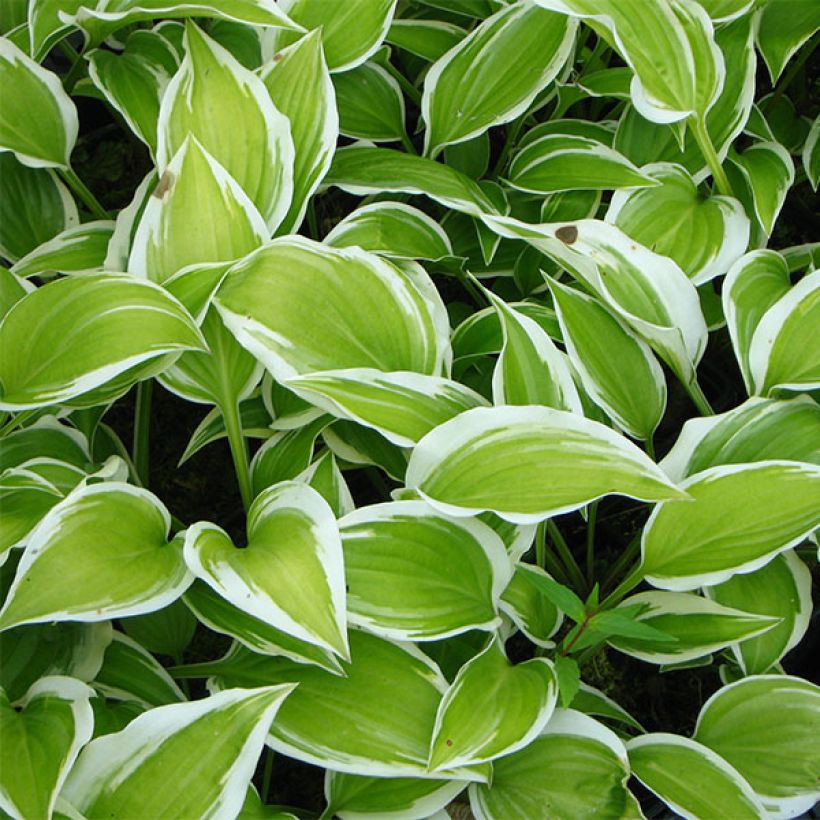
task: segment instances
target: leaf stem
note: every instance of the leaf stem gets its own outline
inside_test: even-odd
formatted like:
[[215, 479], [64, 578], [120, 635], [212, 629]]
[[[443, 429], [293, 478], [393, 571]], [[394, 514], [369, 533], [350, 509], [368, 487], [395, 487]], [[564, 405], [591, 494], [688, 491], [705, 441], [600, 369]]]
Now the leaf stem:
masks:
[[60, 176], [95, 217], [102, 220], [110, 220], [110, 216], [92, 193], [72, 169], [70, 167], [57, 169]]
[[733, 189], [718, 157], [710, 136], [703, 120], [696, 117], [691, 117], [688, 122], [690, 129], [701, 152], [709, 167], [719, 193], [726, 196], [734, 197]]
[[396, 80], [402, 89], [417, 106], [421, 107], [422, 96], [420, 91], [394, 66], [387, 60], [379, 62]]
[[595, 533], [598, 502], [593, 502], [588, 505], [588, 520], [586, 546], [586, 578], [588, 587], [592, 587], [594, 580], [595, 546]]
[[608, 574], [602, 585], [604, 589], [608, 588], [613, 581], [629, 566], [637, 555], [639, 551], [642, 535], [642, 529], [634, 537], [621, 554]]
[[153, 387], [153, 381], [149, 379], [139, 383], [137, 388], [132, 450], [134, 467], [143, 487], [148, 487], [149, 481], [150, 435], [151, 410]]
[[418, 151], [416, 149], [409, 136], [404, 131], [401, 135], [400, 141], [406, 152], [412, 155], [418, 155]]
[[545, 521], [537, 524], [535, 545], [536, 551], [536, 561], [537, 565], [546, 571], [558, 582], [568, 586], [569, 584], [566, 574], [561, 565], [547, 548], [546, 537], [546, 526]]
[[273, 769], [273, 765], [275, 754], [273, 750], [269, 748], [266, 748], [266, 758], [263, 772], [263, 776], [261, 798], [263, 804], [266, 804], [269, 798]]
[[601, 604], [600, 610], [614, 607], [635, 587], [644, 579], [643, 565], [639, 563], [633, 569]]
[[37, 413], [39, 408], [22, 410], [14, 415], [0, 430], [0, 437], [4, 437], [16, 429], [30, 419]]
[[692, 381], [688, 383], [684, 383], [684, 387], [695, 405], [702, 416], [709, 416], [714, 415], [714, 411], [695, 378]]
[[547, 529], [554, 544], [557, 552], [563, 563], [571, 580], [577, 591], [583, 591], [586, 587], [586, 582], [578, 564], [569, 548], [567, 543], [554, 521], [548, 520], [546, 523]]
[[247, 446], [242, 427], [237, 400], [229, 400], [219, 407], [223, 416], [243, 505], [247, 513], [252, 500], [252, 489]]

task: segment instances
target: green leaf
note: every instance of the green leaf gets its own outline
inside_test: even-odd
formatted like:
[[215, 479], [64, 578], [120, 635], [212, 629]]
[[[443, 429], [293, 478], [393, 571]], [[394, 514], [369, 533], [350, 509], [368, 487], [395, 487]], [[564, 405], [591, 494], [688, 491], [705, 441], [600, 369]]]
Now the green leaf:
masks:
[[662, 733], [651, 733], [632, 739], [627, 744], [630, 767], [637, 778], [668, 805], [673, 811], [682, 816], [693, 818], [710, 816], [717, 805], [726, 817], [755, 819], [765, 816], [763, 806], [749, 785], [737, 771], [722, 758], [707, 747], [695, 741], [677, 735]]
[[11, 262], [15, 262], [38, 248], [65, 229], [76, 226], [78, 222], [77, 207], [71, 195], [52, 170], [41, 168], [32, 168], [19, 162], [13, 153], [3, 152], [0, 156], [0, 255]]
[[171, 79], [177, 71], [179, 62], [175, 51], [166, 39], [156, 31], [135, 30], [128, 36], [121, 54], [99, 48], [88, 55], [89, 77], [105, 98], [123, 117], [135, 135], [145, 143], [155, 157], [157, 148], [157, 127], [162, 97]]
[[365, 250], [391, 258], [440, 260], [453, 255], [453, 249], [448, 235], [435, 220], [416, 208], [399, 202], [377, 202], [356, 209], [337, 224], [324, 240], [325, 244], [338, 248], [358, 246]]
[[[627, 193], [615, 192], [605, 218], [639, 243], [675, 260], [694, 283], [699, 285], [726, 273], [731, 265], [746, 251], [749, 239], [749, 221], [738, 201], [729, 197], [715, 195], [705, 198], [699, 194], [694, 180], [681, 166], [659, 163], [641, 169], [662, 184], [661, 186]], [[686, 241], [685, 236], [699, 236], [699, 242]]]
[[297, 230], [304, 217], [310, 199], [330, 166], [338, 135], [338, 118], [333, 87], [322, 47], [322, 31], [317, 29], [311, 32], [296, 43], [278, 53], [271, 64], [263, 69], [260, 75], [277, 109], [289, 119], [291, 136], [295, 151], [293, 163], [293, 192], [290, 207], [279, 228], [280, 233], [287, 234]]
[[446, 145], [464, 141], [484, 132], [490, 127], [508, 122], [525, 113], [536, 97], [557, 75], [570, 55], [577, 26], [563, 15], [550, 13], [526, 3], [514, 3], [488, 18], [433, 64], [425, 79], [421, 108], [425, 125], [425, 155], [434, 156]]
[[64, 11], [68, 16], [75, 13], [84, 0], [39, 0], [35, 3], [28, 3], [28, 19], [30, 54], [34, 60], [39, 61], [73, 28], [73, 24], [62, 20], [60, 13]]
[[327, 445], [340, 460], [359, 465], [375, 465], [400, 482], [404, 480], [409, 452], [394, 445], [373, 429], [348, 421], [338, 421], [323, 431], [323, 437]]
[[325, 797], [328, 803], [327, 814], [344, 817], [430, 817], [443, 809], [465, 788], [465, 781], [412, 778], [383, 778], [343, 773], [327, 770], [325, 777]]
[[354, 145], [337, 151], [324, 181], [324, 185], [335, 185], [348, 192], [359, 195], [365, 195], [387, 191], [426, 195], [445, 206], [475, 216], [494, 212], [495, 208], [477, 183], [449, 166], [428, 159], [389, 149]]
[[628, 598], [612, 612], [617, 613], [620, 609], [639, 605], [643, 610], [634, 622], [635, 626], [647, 626], [659, 632], [657, 636], [637, 634], [615, 633], [607, 642], [620, 651], [650, 663], [675, 664], [695, 659], [768, 631], [779, 624], [777, 618], [762, 616], [753, 610], [746, 611], [721, 605], [695, 594], [675, 592], [645, 592]]
[[578, 692], [580, 684], [580, 670], [576, 661], [572, 658], [560, 655], [556, 655], [553, 662], [558, 682], [561, 704], [563, 708], [568, 708], [575, 698]]
[[[758, 463], [714, 467], [693, 476], [680, 484], [693, 500], [683, 504], [662, 503], [655, 508], [644, 530], [642, 541], [643, 573], [653, 586], [676, 591], [687, 590], [723, 582], [738, 572], [750, 572], [765, 565], [777, 554], [798, 544], [820, 524], [820, 468], [814, 465], [783, 461], [767, 461]], [[678, 536], [685, 532], [685, 540]]]
[[[214, 301], [225, 323], [243, 345], [281, 382], [300, 374], [326, 369], [370, 367], [385, 371], [407, 370], [436, 375], [441, 369], [448, 339], [442, 337], [424, 295], [409, 278], [380, 258], [357, 249], [336, 250], [300, 237], [278, 238], [232, 268]], [[275, 302], [263, 294], [277, 293]], [[332, 317], [326, 313], [328, 305], [333, 305]]]
[[163, 97], [159, 115], [157, 159], [158, 171], [163, 174], [189, 138], [193, 138], [235, 181], [250, 199], [264, 220], [270, 235], [283, 220], [291, 204], [294, 147], [291, 139], [288, 119], [274, 105], [263, 81], [254, 73], [246, 69], [225, 49], [205, 34], [194, 23], [187, 23], [184, 42], [186, 55]]
[[0, 264], [0, 321], [14, 305], [35, 287]]
[[777, 803], [800, 800], [804, 806], [798, 813], [809, 809], [819, 796], [816, 777], [820, 761], [820, 688], [799, 678], [783, 675], [751, 676], [722, 688], [705, 703], [698, 718], [694, 739], [718, 753], [747, 780], [769, 811], [776, 811]]
[[[16, 410], [67, 402], [106, 385], [112, 399], [130, 387], [129, 374], [138, 366], [147, 369], [168, 364], [162, 357], [204, 347], [204, 341], [192, 319], [181, 305], [157, 285], [126, 275], [96, 274], [83, 277], [57, 280], [39, 288], [18, 302], [0, 323], [0, 408]], [[101, 397], [91, 403], [102, 403]], [[135, 380], [141, 377], [134, 370]]]
[[[502, 594], [500, 608], [524, 634], [528, 639], [539, 646], [548, 648], [555, 645], [550, 639], [563, 623], [563, 609], [556, 604], [546, 591], [561, 599], [574, 594], [564, 587], [560, 587], [560, 593], [555, 591], [553, 585], [558, 586], [540, 567], [518, 562], [513, 576]], [[550, 585], [537, 586], [535, 580], [551, 581]]]
[[781, 619], [779, 623], [762, 635], [745, 640], [731, 648], [745, 675], [765, 674], [787, 653], [799, 643], [808, 629], [812, 613], [811, 573], [793, 551], [786, 551], [755, 572], [735, 576], [722, 584], [705, 589], [707, 596], [725, 606], [737, 607], [746, 611]]
[[[268, 730], [283, 702], [293, 690], [293, 684], [249, 689], [230, 689], [192, 703], [173, 704], [155, 708], [137, 717], [123, 731], [95, 739], [83, 750], [61, 794], [75, 810], [88, 817], [168, 816], [175, 818], [237, 815], [242, 805]], [[185, 777], [182, 782], [179, 777], [179, 761], [184, 761]]]
[[51, 415], [43, 415], [32, 424], [24, 428], [19, 429], [3, 437], [3, 446], [0, 450], [0, 472], [35, 458], [46, 458], [67, 463], [82, 468], [92, 460], [86, 437], [75, 428]]
[[514, 155], [507, 176], [510, 185], [525, 192], [541, 194], [574, 190], [603, 190], [657, 187], [658, 183], [649, 175], [636, 167], [626, 158], [605, 144], [585, 137], [559, 134], [549, 134], [529, 143]]
[[[148, 200], [138, 225], [128, 261], [128, 272], [162, 283], [188, 265], [236, 260], [268, 240], [269, 232], [262, 217], [239, 185], [194, 137], [190, 135], [167, 165], [156, 187]], [[191, 213], [197, 213], [197, 219], [191, 220]]]
[[512, 753], [528, 745], [540, 733], [553, 713], [558, 694], [557, 678], [551, 662], [544, 658], [537, 658], [514, 666], [508, 661], [501, 643], [494, 639], [489, 647], [462, 667], [439, 706], [430, 753], [429, 767], [431, 771], [490, 761]]
[[458, 383], [448, 379], [409, 372], [383, 373], [377, 370], [363, 368], [317, 372], [292, 378], [286, 384], [298, 395], [337, 418], [347, 419], [377, 430], [391, 442], [401, 447], [411, 447], [435, 427], [464, 411], [479, 406], [486, 406], [486, 401], [480, 395]]
[[557, 582], [544, 572], [538, 572], [538, 567], [531, 567], [527, 565], [519, 564], [515, 572], [520, 575], [543, 596], [549, 600], [559, 611], [565, 613], [577, 623], [583, 622], [586, 617], [586, 608], [584, 603], [572, 590]]
[[88, 700], [94, 693], [87, 685], [71, 677], [50, 676], [37, 680], [17, 704], [11, 706], [5, 693], [0, 691], [0, 807], [13, 816], [33, 820], [48, 820], [51, 816], [61, 787], [81, 749], [92, 738], [93, 714]]
[[20, 162], [33, 168], [44, 167], [69, 168], [71, 154], [77, 138], [79, 124], [76, 107], [55, 74], [38, 65], [8, 39], [0, 37], [0, 83], [5, 89], [0, 107], [0, 151], [12, 151]]
[[801, 155], [803, 167], [807, 177], [814, 191], [816, 191], [820, 182], [820, 114], [812, 124], [809, 135], [805, 142]]
[[[335, 73], [350, 70], [363, 63], [375, 53], [385, 36], [392, 21], [396, 0], [360, 0], [354, 5], [343, 3], [328, 3], [323, 0], [287, 0], [279, 4], [292, 20], [309, 30], [321, 28], [325, 56], [331, 72]], [[292, 41], [293, 35], [281, 33], [277, 45]]]
[[[30, 536], [0, 617], [0, 630], [21, 624], [71, 620], [91, 622], [140, 614], [162, 608], [180, 596], [192, 580], [183, 563], [179, 542], [166, 542], [171, 517], [159, 500], [148, 491], [118, 482], [108, 482], [79, 488], [49, 512]], [[122, 571], [126, 559], [128, 572]]]
[[597, 97], [612, 97], [617, 99], [628, 100], [630, 96], [630, 84], [634, 73], [629, 67], [615, 67], [602, 69], [582, 74], [576, 81], [576, 85], [590, 96]]
[[[475, 408], [434, 429], [418, 443], [411, 457], [406, 482], [443, 512], [463, 516], [489, 509], [512, 523], [533, 523], [577, 508], [612, 492], [645, 500], [681, 499], [685, 497], [637, 447], [607, 427], [574, 414], [545, 407]], [[568, 469], [574, 474], [571, 484], [565, 480]]]
[[598, 301], [577, 290], [550, 280], [549, 284], [568, 354], [589, 397], [597, 404], [629, 435], [645, 441], [652, 437], [666, 409], [666, 386], [662, 369], [646, 344], [636, 336], [614, 315]]
[[757, 45], [767, 66], [773, 85], [777, 82], [784, 68], [795, 53], [820, 27], [820, 10], [812, 0], [769, 0], [762, 10], [757, 32]]
[[345, 583], [342, 547], [332, 510], [318, 493], [304, 484], [285, 482], [269, 488], [258, 496], [249, 510], [247, 528], [248, 546], [238, 550], [224, 530], [205, 521], [187, 529], [184, 547], [185, 560], [191, 571], [233, 605], [256, 618], [300, 639], [332, 651], [346, 658], [348, 654], [345, 611]]
[[386, 42], [428, 61], [435, 62], [458, 43], [466, 34], [463, 28], [448, 22], [439, 20], [415, 19], [394, 19], [385, 38]]
[[363, 507], [345, 516], [339, 523], [344, 552], [347, 605], [350, 621], [386, 638], [411, 641], [437, 640], [473, 629], [491, 631], [500, 625], [496, 607], [513, 570], [503, 543], [491, 528], [479, 521], [447, 518], [436, 513], [423, 501], [400, 501]]
[[627, 818], [631, 797], [626, 787], [629, 770], [623, 745], [613, 733], [601, 724], [575, 711], [557, 709], [544, 733], [525, 748], [493, 762], [493, 777], [491, 785], [470, 785], [470, 805], [477, 820], [503, 820], [514, 817], [529, 818], [566, 817]]
[[405, 139], [405, 108], [403, 94], [398, 82], [385, 68], [371, 61], [363, 63], [355, 68], [335, 76], [333, 80], [339, 115], [339, 132], [345, 136], [370, 140], [374, 142], [393, 142]]
[[150, 652], [179, 658], [192, 639], [197, 625], [196, 619], [190, 612], [182, 600], [179, 599], [163, 609], [135, 617], [120, 619], [120, 625], [127, 634]]
[[16, 275], [26, 277], [44, 273], [88, 274], [102, 271], [108, 245], [114, 231], [114, 221], [96, 221], [70, 227], [32, 250], [14, 264], [12, 270]]
[[310, 466], [297, 476], [297, 480], [307, 484], [318, 492], [328, 503], [337, 519], [355, 510], [355, 504], [341, 470], [332, 451], [326, 449]]
[[572, 703], [573, 708], [586, 714], [603, 717], [623, 723], [639, 731], [644, 731], [642, 726], [625, 710], [599, 690], [586, 684], [582, 681]]

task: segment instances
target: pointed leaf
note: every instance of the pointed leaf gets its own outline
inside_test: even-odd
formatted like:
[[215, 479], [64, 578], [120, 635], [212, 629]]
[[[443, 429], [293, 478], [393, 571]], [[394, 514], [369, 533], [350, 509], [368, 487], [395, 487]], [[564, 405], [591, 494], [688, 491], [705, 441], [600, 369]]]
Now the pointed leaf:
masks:
[[384, 68], [372, 60], [334, 77], [333, 81], [339, 116], [339, 132], [345, 136], [377, 142], [395, 142], [405, 138], [405, 107], [402, 89], [395, 78]]
[[107, 250], [114, 228], [114, 222], [106, 221], [94, 221], [68, 228], [37, 247], [16, 262], [12, 269], [16, 275], [26, 277], [38, 274], [55, 272], [77, 275], [102, 271]]
[[540, 567], [520, 563], [515, 566], [515, 573], [502, 594], [500, 607], [511, 619], [527, 638], [539, 646], [550, 647], [555, 644], [549, 639], [557, 632], [563, 621], [563, 610], [540, 588], [530, 581], [531, 577], [536, 576], [540, 579], [548, 578], [552, 580]]
[[820, 11], [812, 0], [772, 0], [763, 8], [757, 32], [757, 44], [767, 66], [773, 85], [777, 81], [786, 65], [795, 53], [820, 27]]
[[178, 600], [160, 610], [140, 616], [120, 620], [120, 625], [129, 637], [133, 638], [147, 651], [172, 657], [180, 657], [191, 641], [197, 626], [196, 618], [192, 615], [182, 600]]
[[465, 36], [466, 32], [457, 25], [439, 20], [413, 19], [394, 19], [386, 36], [386, 42], [431, 62], [437, 60], [454, 46]]
[[[795, 178], [794, 162], [786, 149], [777, 142], [760, 142], [752, 145], [741, 154], [732, 155], [731, 160], [747, 184], [751, 198], [752, 211], [766, 236], [771, 235], [778, 216]], [[751, 210], [747, 204], [747, 211]]]

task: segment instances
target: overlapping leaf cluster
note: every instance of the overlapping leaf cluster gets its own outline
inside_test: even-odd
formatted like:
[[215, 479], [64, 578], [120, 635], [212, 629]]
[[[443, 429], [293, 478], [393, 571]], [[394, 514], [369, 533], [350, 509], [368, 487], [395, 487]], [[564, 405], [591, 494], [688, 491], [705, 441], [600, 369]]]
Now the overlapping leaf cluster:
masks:
[[[813, 533], [820, 523], [820, 285], [816, 243], [785, 247], [773, 232], [792, 186], [817, 189], [820, 125], [797, 115], [788, 93], [820, 24], [820, 8], [810, 0], [230, 0], [218, 2], [13, 0], [0, 18], [0, 255], [0, 344], [2, 608], [0, 612], [0, 807], [12, 817], [293, 817], [267, 804], [268, 776], [251, 783], [260, 756], [283, 755], [325, 768], [326, 817], [441, 818], [446, 805], [466, 801], [477, 818], [641, 817], [630, 775], [682, 817], [792, 817], [814, 804], [820, 763], [820, 690], [780, 666], [810, 625]], [[181, 457], [228, 442], [246, 515], [246, 537], [167, 505], [145, 484], [153, 382], [208, 411]], [[724, 685], [702, 705], [692, 737], [645, 729], [616, 702], [584, 681], [589, 662], [607, 650], [637, 658], [663, 671], [715, 663]], [[71, 166], [81, 96], [97, 98], [150, 152], [152, 169], [117, 214], [108, 214]], [[748, 398], [713, 410], [697, 379], [710, 339], [729, 338]], [[642, 525], [632, 543], [600, 544], [595, 518], [616, 495]], [[135, 449], [127, 448], [105, 420], [110, 407], [136, 390]], [[195, 631], [231, 638], [226, 655], [194, 664], [185, 652]], [[365, 467], [380, 490], [356, 506], [347, 479]], [[586, 522], [586, 562], [560, 530]], [[662, 460], [654, 456], [660, 422], [673, 429]], [[667, 407], [668, 394], [690, 399], [684, 414]], [[775, 91], [761, 98], [755, 83], [766, 71]], [[209, 696], [190, 696], [205, 678]]]

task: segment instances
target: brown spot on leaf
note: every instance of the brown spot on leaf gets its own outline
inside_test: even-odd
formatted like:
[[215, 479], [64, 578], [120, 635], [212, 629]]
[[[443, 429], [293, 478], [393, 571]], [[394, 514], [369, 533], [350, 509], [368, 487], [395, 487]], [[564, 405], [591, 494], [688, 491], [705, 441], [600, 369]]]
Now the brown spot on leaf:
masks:
[[451, 739], [446, 739], [446, 741], [445, 742], [448, 747], [452, 747], [453, 745], [453, 740]]
[[172, 189], [175, 182], [175, 176], [171, 171], [166, 169], [162, 175], [157, 185], [152, 194], [155, 197], [162, 200], [168, 192]]
[[280, 62], [283, 57], [283, 53], [279, 52], [273, 55], [273, 62]]
[[568, 245], [573, 244], [577, 239], [578, 235], [578, 231], [577, 227], [569, 225], [558, 228], [555, 233], [556, 238]]

